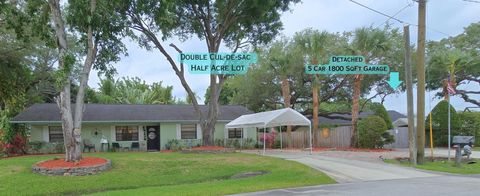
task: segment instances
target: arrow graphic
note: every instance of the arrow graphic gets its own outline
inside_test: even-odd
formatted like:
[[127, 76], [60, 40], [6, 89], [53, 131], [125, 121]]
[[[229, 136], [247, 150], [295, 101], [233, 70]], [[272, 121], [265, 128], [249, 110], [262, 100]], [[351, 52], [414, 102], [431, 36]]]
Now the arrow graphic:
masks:
[[403, 82], [399, 80], [399, 73], [397, 72], [390, 72], [390, 77], [388, 81], [386, 82], [394, 89], [395, 89]]

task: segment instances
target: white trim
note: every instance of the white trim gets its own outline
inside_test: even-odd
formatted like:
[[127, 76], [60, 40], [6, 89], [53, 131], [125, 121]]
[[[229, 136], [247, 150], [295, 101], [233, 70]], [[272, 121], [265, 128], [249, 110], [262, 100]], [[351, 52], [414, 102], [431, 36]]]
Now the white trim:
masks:
[[49, 126], [43, 126], [42, 129], [42, 139], [47, 142], [51, 142], [49, 140]]
[[181, 138], [181, 124], [176, 124], [176, 137], [179, 141]]
[[202, 139], [202, 133], [201, 129], [200, 124], [196, 124], [196, 133], [197, 139]]
[[115, 128], [117, 127], [112, 125], [110, 128], [111, 134], [111, 141], [114, 142], [116, 141], [116, 131]]

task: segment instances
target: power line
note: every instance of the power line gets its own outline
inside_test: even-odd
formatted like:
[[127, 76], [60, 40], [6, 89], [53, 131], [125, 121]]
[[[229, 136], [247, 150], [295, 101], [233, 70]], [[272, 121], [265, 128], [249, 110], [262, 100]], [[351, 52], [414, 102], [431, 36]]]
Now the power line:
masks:
[[[404, 7], [395, 13], [392, 17], [395, 17], [396, 16], [407, 8], [412, 6], [413, 4], [413, 2], [408, 3], [405, 7]], [[381, 24], [377, 26], [377, 28], [388, 22], [391, 18], [389, 18]]]
[[405, 24], [405, 22], [392, 16], [390, 16], [384, 13], [369, 7], [358, 2], [353, 0], [348, 0], [356, 4], [372, 11], [387, 17], [390, 19], [393, 19], [403, 24], [404, 22]]
[[[414, 24], [406, 22], [395, 17], [396, 13], [394, 16], [391, 16], [382, 12], [365, 5], [358, 2], [354, 0], [349, 0], [349, 1], [367, 9], [384, 16], [388, 17], [389, 19], [393, 19], [400, 23], [405, 25], [405, 24], [414, 26], [418, 28], [418, 24]], [[426, 27], [426, 29], [442, 34], [448, 36], [452, 36], [448, 34], [438, 30], [428, 27]], [[466, 1], [476, 1], [474, 0], [463, 0]], [[403, 11], [402, 9], [400, 12]], [[408, 5], [407, 6], [408, 8]]]

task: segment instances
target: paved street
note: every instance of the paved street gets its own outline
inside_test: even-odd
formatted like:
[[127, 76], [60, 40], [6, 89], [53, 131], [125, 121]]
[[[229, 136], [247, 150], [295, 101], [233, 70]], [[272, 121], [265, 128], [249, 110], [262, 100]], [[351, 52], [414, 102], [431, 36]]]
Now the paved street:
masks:
[[453, 176], [435, 176], [437, 177], [416, 178], [406, 179], [390, 180], [372, 181], [352, 183], [336, 184], [287, 189], [280, 189], [253, 193], [239, 194], [239, 196], [270, 195], [280, 196], [287, 195], [317, 195], [342, 196], [346, 195], [363, 196], [406, 196], [415, 195], [456, 196], [470, 196], [479, 195], [480, 189], [480, 176], [471, 176], [467, 177]]
[[[305, 151], [286, 150], [282, 151], [274, 150], [268, 151], [267, 156], [271, 156], [299, 162], [326, 173], [340, 184], [328, 185], [324, 185], [287, 189], [281, 189], [239, 195], [477, 195], [480, 191], [480, 175], [472, 175], [464, 176], [433, 172], [426, 171], [384, 163], [380, 157], [385, 158], [408, 157], [408, 149], [400, 149], [395, 151], [383, 152], [362, 152], [340, 151], [326, 151], [314, 152], [312, 156]], [[435, 149], [434, 156], [446, 156], [448, 152], [447, 149]], [[473, 157], [479, 158], [480, 153], [474, 152]], [[247, 153], [259, 153], [259, 151], [244, 151]], [[425, 152], [430, 152], [428, 148]]]

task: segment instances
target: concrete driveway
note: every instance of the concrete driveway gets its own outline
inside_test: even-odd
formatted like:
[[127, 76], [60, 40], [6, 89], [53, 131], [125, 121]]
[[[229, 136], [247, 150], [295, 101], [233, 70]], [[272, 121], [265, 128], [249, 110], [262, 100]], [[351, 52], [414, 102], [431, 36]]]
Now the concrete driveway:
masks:
[[[266, 155], [299, 162], [324, 172], [339, 183], [345, 183], [369, 181], [398, 179], [415, 178], [439, 176], [438, 175], [430, 172], [426, 172], [411, 168], [403, 167], [384, 163], [378, 156], [391, 156], [389, 155], [382, 155], [381, 153], [355, 152], [336, 151], [330, 152], [316, 152], [312, 155], [309, 155], [308, 152], [302, 151], [269, 151]], [[331, 155], [336, 155], [336, 157]]]
[[[238, 194], [243, 196], [258, 195], [354, 195], [364, 196], [377, 195], [381, 196], [392, 195], [478, 195], [480, 191], [480, 175], [457, 175], [425, 171], [384, 163], [380, 157], [385, 158], [404, 157], [408, 156], [408, 149], [387, 152], [360, 152], [338, 151], [328, 151], [314, 152], [313, 156], [304, 151], [268, 151], [267, 156], [276, 157], [299, 162], [324, 172], [335, 180], [340, 184], [312, 186], [296, 188], [272, 190], [252, 193]], [[445, 149], [439, 149], [434, 152], [434, 156], [445, 155], [449, 152]], [[244, 151], [244, 152], [257, 154], [262, 151]], [[474, 158], [478, 155], [474, 153]]]

